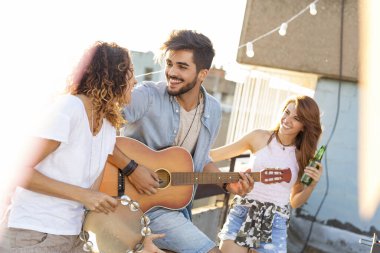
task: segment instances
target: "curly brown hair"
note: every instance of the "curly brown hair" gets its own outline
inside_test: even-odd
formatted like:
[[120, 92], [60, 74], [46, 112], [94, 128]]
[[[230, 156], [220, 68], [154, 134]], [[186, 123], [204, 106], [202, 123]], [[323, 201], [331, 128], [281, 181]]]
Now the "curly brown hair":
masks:
[[[69, 94], [76, 95], [82, 94], [90, 98], [93, 108], [96, 122], [99, 122], [103, 116], [116, 128], [120, 128], [125, 121], [122, 116], [121, 109], [128, 103], [125, 94], [130, 85], [128, 81], [133, 77], [133, 70], [130, 53], [128, 49], [119, 46], [115, 43], [102, 42], [98, 41], [85, 53], [80, 62], [67, 90]], [[98, 125], [94, 131], [98, 131], [100, 126]]]
[[[304, 169], [307, 165], [309, 161], [314, 155], [317, 148], [318, 141], [322, 132], [322, 129], [320, 119], [320, 111], [318, 106], [314, 99], [310, 97], [306, 96], [296, 96], [290, 98], [286, 101], [282, 111], [284, 111], [290, 103], [294, 103], [296, 108], [297, 114], [301, 122], [304, 126], [303, 131], [299, 132], [296, 138], [295, 142], [296, 148], [300, 151], [300, 155], [297, 158], [299, 166], [299, 176], [303, 175]], [[274, 129], [274, 133], [277, 134], [279, 130], [280, 126], [280, 121]]]

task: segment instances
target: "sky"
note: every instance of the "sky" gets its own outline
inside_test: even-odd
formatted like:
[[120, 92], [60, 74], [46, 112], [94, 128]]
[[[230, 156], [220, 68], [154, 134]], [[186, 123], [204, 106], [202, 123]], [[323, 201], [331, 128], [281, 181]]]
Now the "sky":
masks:
[[36, 0], [32, 1], [22, 0], [0, 2], [0, 19], [2, 40], [0, 65], [5, 74], [1, 77], [8, 83], [7, 88], [13, 88], [23, 86], [23, 90], [27, 90], [28, 97], [32, 94], [50, 93], [61, 90], [74, 64], [85, 48], [97, 40], [113, 41], [134, 51], [151, 51], [156, 52], [162, 43], [173, 29], [190, 29], [205, 33], [213, 42], [217, 53], [213, 63], [220, 67], [235, 62], [245, 8], [246, 0], [195, 0], [191, 1], [173, 0], [78, 0], [56, 1]]
[[246, 0], [194, 0], [190, 1], [174, 0], [83, 0], [48, 1], [44, 0], [14, 0], [0, 2], [0, 33], [1, 37], [0, 52], [1, 87], [0, 98], [0, 114], [2, 118], [0, 137], [0, 150], [2, 167], [0, 178], [0, 192], [2, 192], [15, 177], [19, 177], [14, 165], [20, 155], [20, 149], [29, 130], [35, 122], [35, 115], [47, 107], [52, 96], [63, 90], [67, 77], [84, 50], [96, 40], [113, 41], [131, 50], [156, 52], [173, 29], [191, 29], [203, 33], [213, 41], [216, 52], [214, 64], [220, 67], [235, 62], [245, 8]]
[[4, 52], [7, 56], [7, 60], [17, 65], [21, 55], [29, 63], [33, 65], [32, 74], [37, 69], [43, 70], [43, 76], [55, 76], [57, 83], [62, 81], [61, 75], [67, 75], [68, 69], [86, 47], [96, 40], [113, 41], [132, 50], [139, 51], [157, 51], [172, 29], [192, 29], [204, 33], [213, 41], [216, 51], [215, 64], [220, 65], [235, 61], [239, 41], [246, 0], [196, 0], [192, 1], [170, 0], [128, 0], [118, 1], [114, 0], [106, 1], [95, 0], [67, 1], [22, 1], [18, 0], [8, 3], [1, 2], [0, 18], [2, 26], [2, 38], [6, 38]]

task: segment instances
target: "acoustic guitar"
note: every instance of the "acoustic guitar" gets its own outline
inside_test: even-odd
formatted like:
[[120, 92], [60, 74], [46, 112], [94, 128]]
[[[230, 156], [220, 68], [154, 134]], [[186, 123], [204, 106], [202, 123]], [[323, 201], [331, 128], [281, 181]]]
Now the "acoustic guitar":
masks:
[[[191, 155], [186, 149], [176, 146], [171, 147], [158, 151], [154, 150], [142, 143], [129, 137], [117, 137], [116, 145], [128, 158], [132, 159], [141, 165], [156, 172], [159, 178], [159, 185], [158, 192], [152, 195], [140, 194], [137, 191], [127, 178], [124, 178], [124, 194], [128, 196], [139, 203], [141, 209], [144, 213], [155, 207], [161, 207], [169, 209], [179, 209], [183, 208], [189, 204], [192, 198], [195, 184], [217, 184], [237, 182], [241, 176], [236, 172], [219, 172], [221, 173], [207, 172], [200, 173], [194, 172], [193, 161]], [[249, 173], [255, 182], [260, 182], [266, 184], [285, 182], [290, 182], [291, 178], [291, 171], [289, 168], [285, 169], [279, 169], [269, 168], [262, 171]], [[112, 196], [118, 196], [118, 168], [107, 161], [105, 168], [103, 179], [99, 190]]]

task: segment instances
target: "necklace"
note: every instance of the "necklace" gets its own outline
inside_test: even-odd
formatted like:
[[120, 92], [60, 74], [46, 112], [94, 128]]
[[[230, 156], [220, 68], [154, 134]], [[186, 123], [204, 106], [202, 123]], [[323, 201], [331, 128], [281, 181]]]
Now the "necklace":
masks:
[[196, 117], [197, 116], [198, 108], [200, 104], [200, 98], [198, 95], [198, 102], [196, 108], [195, 113], [193, 117], [190, 125], [185, 136], [181, 142], [178, 146], [182, 146], [188, 136], [193, 125]]
[[293, 142], [289, 144], [283, 144], [280, 138], [279, 137], [277, 132], [276, 131], [275, 135], [278, 142], [282, 145], [282, 148], [284, 151], [286, 147], [289, 147], [294, 145], [294, 142]]

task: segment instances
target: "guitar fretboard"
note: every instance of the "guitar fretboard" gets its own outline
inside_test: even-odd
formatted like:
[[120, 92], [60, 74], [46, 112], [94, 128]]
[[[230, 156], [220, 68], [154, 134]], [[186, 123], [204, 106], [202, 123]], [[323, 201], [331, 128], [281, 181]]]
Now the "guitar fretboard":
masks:
[[[171, 185], [181, 185], [204, 184], [209, 184], [230, 183], [237, 182], [240, 177], [239, 173], [235, 172], [217, 173], [212, 173], [205, 172], [201, 173], [191, 172], [172, 172], [171, 175]], [[251, 172], [250, 175], [256, 183], [260, 181], [260, 172]]]

